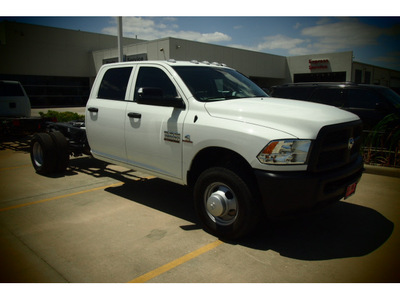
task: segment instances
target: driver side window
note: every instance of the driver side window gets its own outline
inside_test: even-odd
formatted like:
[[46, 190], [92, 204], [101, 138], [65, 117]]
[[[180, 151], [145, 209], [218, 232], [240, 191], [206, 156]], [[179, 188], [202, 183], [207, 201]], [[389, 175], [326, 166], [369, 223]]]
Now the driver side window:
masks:
[[179, 97], [174, 84], [173, 84], [169, 78], [165, 73], [165, 72], [158, 68], [154, 67], [140, 67], [135, 88], [134, 100], [137, 101], [138, 97], [138, 92], [140, 88], [152, 88], [161, 89], [163, 98], [170, 99]]

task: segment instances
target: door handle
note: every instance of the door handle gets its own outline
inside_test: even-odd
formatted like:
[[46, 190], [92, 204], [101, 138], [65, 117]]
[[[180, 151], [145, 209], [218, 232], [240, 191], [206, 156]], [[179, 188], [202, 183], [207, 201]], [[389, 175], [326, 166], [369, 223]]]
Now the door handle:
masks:
[[128, 115], [129, 118], [136, 118], [140, 119], [141, 118], [141, 114], [139, 113], [129, 112]]
[[98, 112], [98, 108], [93, 107], [89, 107], [88, 110], [90, 112]]

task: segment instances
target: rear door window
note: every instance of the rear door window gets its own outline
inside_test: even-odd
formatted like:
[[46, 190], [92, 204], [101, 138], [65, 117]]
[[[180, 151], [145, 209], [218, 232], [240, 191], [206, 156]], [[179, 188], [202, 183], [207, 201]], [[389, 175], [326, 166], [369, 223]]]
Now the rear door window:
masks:
[[114, 68], [107, 70], [103, 77], [98, 93], [98, 98], [110, 100], [125, 100], [126, 91], [132, 69], [132, 67], [122, 67], [120, 68]]
[[371, 90], [357, 89], [347, 89], [347, 93], [348, 105], [349, 108], [368, 109], [376, 109], [377, 105], [382, 102], [381, 101], [380, 97], [378, 94]]
[[329, 105], [334, 106], [341, 108], [345, 106], [344, 105], [343, 88], [319, 88], [315, 90], [310, 99], [313, 102]]

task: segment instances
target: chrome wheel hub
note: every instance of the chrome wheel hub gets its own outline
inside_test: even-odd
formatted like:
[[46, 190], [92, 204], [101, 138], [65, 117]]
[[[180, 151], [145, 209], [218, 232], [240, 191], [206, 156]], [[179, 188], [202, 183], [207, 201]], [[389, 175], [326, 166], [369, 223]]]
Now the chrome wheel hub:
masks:
[[207, 189], [205, 195], [205, 201], [206, 211], [209, 217], [217, 224], [226, 226], [232, 224], [236, 220], [238, 212], [237, 198], [233, 192], [229, 187], [222, 183], [212, 183]]
[[43, 164], [43, 151], [41, 146], [37, 141], [33, 146], [33, 151], [32, 151], [34, 163], [39, 167], [41, 167]]

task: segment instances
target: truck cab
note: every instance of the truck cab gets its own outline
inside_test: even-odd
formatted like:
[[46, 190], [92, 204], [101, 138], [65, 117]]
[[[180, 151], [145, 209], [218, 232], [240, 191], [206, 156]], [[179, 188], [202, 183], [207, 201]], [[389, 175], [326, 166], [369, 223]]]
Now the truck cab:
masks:
[[0, 117], [31, 117], [31, 106], [30, 101], [25, 91], [20, 82], [14, 81], [10, 81], [0, 80]]

